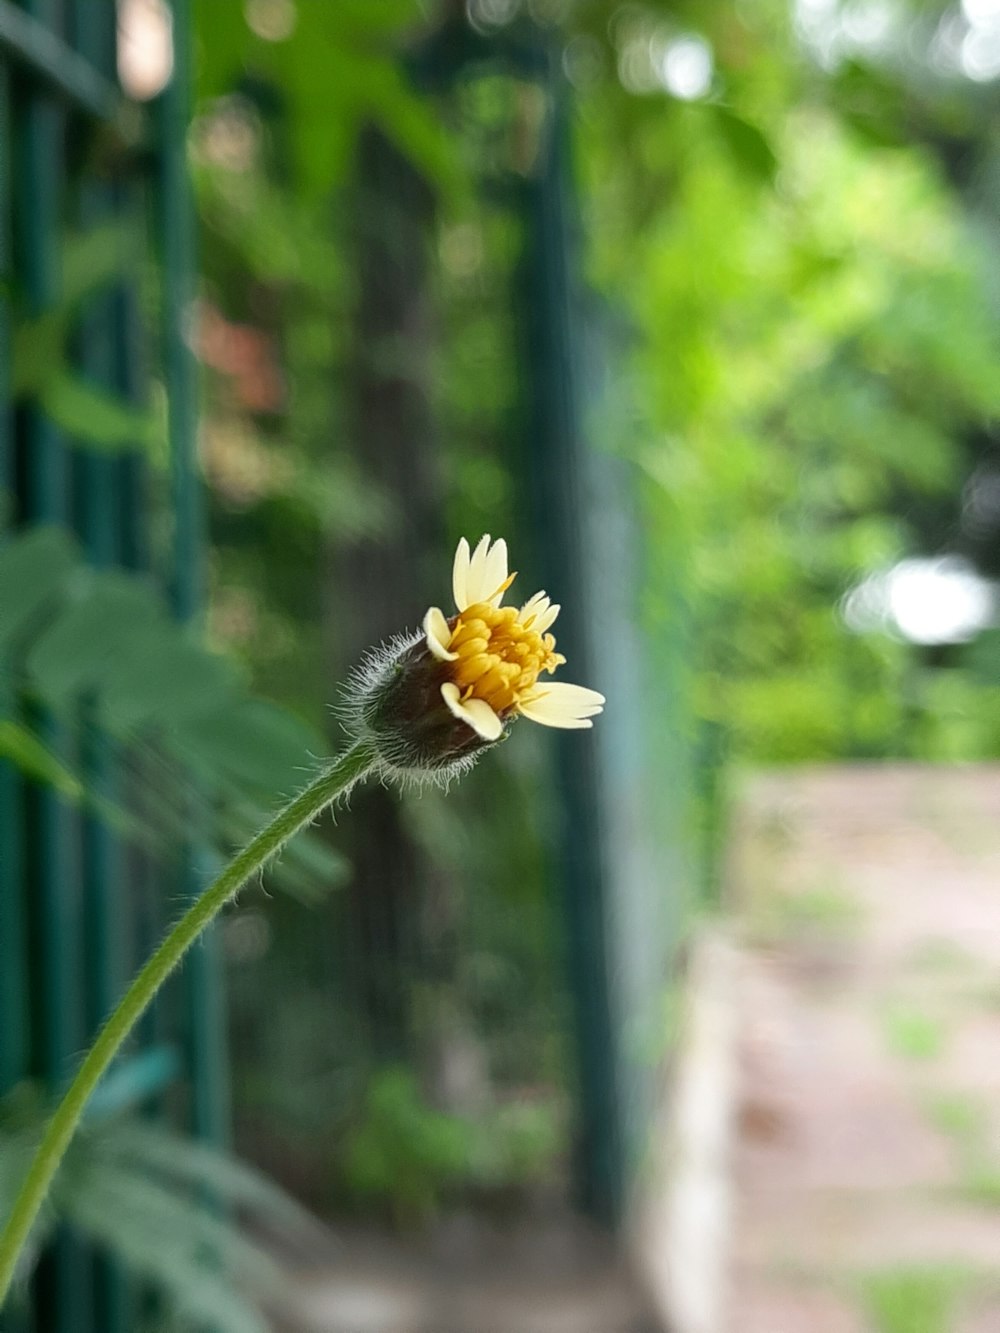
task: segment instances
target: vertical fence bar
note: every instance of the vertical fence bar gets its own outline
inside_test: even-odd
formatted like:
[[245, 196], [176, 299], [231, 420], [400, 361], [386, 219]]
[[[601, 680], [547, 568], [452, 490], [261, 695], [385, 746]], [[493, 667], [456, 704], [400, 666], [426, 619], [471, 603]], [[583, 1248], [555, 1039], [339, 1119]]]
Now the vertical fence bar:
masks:
[[[82, 935], [81, 906], [75, 851], [75, 821], [65, 802], [50, 789], [33, 786], [28, 790], [27, 817], [32, 949], [36, 964], [33, 991], [38, 1022], [33, 1067], [52, 1093], [64, 1084], [83, 1042], [79, 956], [76, 946]], [[35, 85], [28, 86], [15, 128], [18, 250], [26, 310], [30, 317], [52, 308], [59, 301], [64, 165], [64, 115], [50, 94]], [[24, 515], [27, 520], [65, 522], [69, 513], [70, 461], [58, 431], [34, 403], [23, 412], [25, 463], [23, 474]], [[35, 1284], [37, 1320], [53, 1333], [87, 1333], [90, 1328], [89, 1266], [84, 1250], [63, 1230], [40, 1264]], [[25, 7], [32, 17], [59, 33], [65, 13], [57, 0], [28, 0]], [[69, 741], [64, 729], [49, 718], [38, 718], [39, 729], [51, 746], [63, 751]]]
[[[30, 1021], [27, 998], [28, 991], [22, 822], [21, 818], [22, 786], [17, 770], [9, 763], [0, 761], [0, 1096], [28, 1073]], [[16, 466], [10, 398], [11, 329], [9, 299], [0, 293], [0, 503], [12, 506], [16, 489]], [[0, 278], [7, 281], [10, 271], [11, 163], [10, 158], [10, 81], [7, 63], [0, 61]], [[6, 703], [12, 702], [14, 692], [8, 664], [0, 662], [0, 695]]]
[[[124, 857], [122, 845], [105, 820], [90, 814], [82, 820], [82, 861], [85, 974], [85, 1021], [88, 1041], [115, 1004], [124, 980]], [[75, 462], [75, 499], [77, 525], [91, 564], [100, 569], [117, 565], [122, 559], [121, 520], [122, 461], [83, 449]], [[96, 295], [85, 315], [80, 332], [79, 362], [83, 374], [113, 392], [120, 387], [117, 360], [118, 293], [116, 289]], [[113, 81], [116, 63], [116, 10], [113, 0], [72, 0], [71, 19], [75, 48], [103, 75]], [[110, 741], [100, 733], [93, 700], [82, 701], [82, 764], [88, 786], [104, 800], [115, 802], [120, 791]], [[99, 1333], [126, 1333], [129, 1321], [129, 1287], [114, 1261], [99, 1255], [94, 1272], [94, 1320]], [[115, 184], [87, 177], [80, 183], [77, 215], [82, 232], [115, 220], [118, 214]]]
[[[83, 830], [85, 919], [87, 952], [86, 1023], [89, 1036], [108, 1013], [118, 995], [123, 977], [120, 919], [122, 862], [120, 845], [105, 821], [87, 816]], [[84, 449], [77, 458], [74, 478], [77, 525], [92, 565], [106, 569], [121, 562], [121, 462]], [[100, 293], [81, 323], [79, 364], [86, 377], [113, 391], [119, 387], [116, 369], [116, 292]], [[114, 7], [105, 0], [73, 0], [79, 51], [105, 74], [114, 64]], [[114, 796], [112, 763], [106, 738], [93, 734], [93, 718], [87, 717], [84, 762], [89, 780], [97, 793], [111, 800]], [[114, 219], [116, 215], [114, 186], [104, 182], [86, 181], [81, 185], [77, 212], [82, 231]]]
[[[200, 614], [203, 592], [202, 552], [204, 517], [197, 458], [198, 380], [191, 342], [195, 312], [195, 216], [186, 149], [191, 99], [190, 70], [191, 26], [189, 0], [172, 0], [174, 56], [173, 75], [158, 105], [159, 175], [156, 208], [162, 263], [162, 332], [172, 473], [175, 534], [171, 598], [181, 620], [192, 620]], [[198, 1135], [219, 1142], [226, 1138], [228, 1121], [225, 1028], [217, 931], [213, 927], [185, 963], [194, 1129]], [[189, 897], [199, 892], [208, 874], [196, 836], [185, 856], [182, 889]]]
[[[583, 472], [578, 367], [581, 352], [573, 311], [572, 257], [575, 253], [573, 223], [570, 213], [569, 132], [565, 95], [558, 70], [551, 70], [543, 84], [550, 100], [547, 138], [536, 174], [525, 186], [524, 218], [525, 234], [518, 301], [527, 401], [522, 470], [535, 530], [547, 536], [536, 556], [547, 587], [557, 588], [565, 607], [560, 619], [560, 642], [581, 681], [593, 681], [587, 633], [586, 541], [582, 526], [585, 503], [579, 491]], [[579, 1117], [578, 1188], [582, 1204], [599, 1219], [612, 1223], [618, 1218], [624, 1185], [619, 1107], [616, 1095], [617, 1046], [607, 952], [607, 924], [600, 813], [593, 748], [572, 745], [573, 737], [559, 737], [556, 742], [561, 821], [559, 847], [571, 986], [574, 1002]]]
[[[28, 951], [23, 834], [23, 785], [15, 766], [0, 759], [0, 1097], [28, 1074], [30, 1059], [30, 1014], [28, 1002]], [[10, 403], [11, 321], [6, 285], [11, 271], [11, 92], [8, 62], [0, 60], [0, 279], [6, 284], [0, 295], [0, 503], [12, 505], [16, 489], [16, 468], [13, 421]], [[29, 1310], [14, 1308], [0, 1312], [0, 1333], [30, 1333], [33, 1323]], [[7, 713], [15, 692], [6, 674], [7, 665], [0, 661], [0, 717]], [[14, 519], [9, 510], [4, 518]]]

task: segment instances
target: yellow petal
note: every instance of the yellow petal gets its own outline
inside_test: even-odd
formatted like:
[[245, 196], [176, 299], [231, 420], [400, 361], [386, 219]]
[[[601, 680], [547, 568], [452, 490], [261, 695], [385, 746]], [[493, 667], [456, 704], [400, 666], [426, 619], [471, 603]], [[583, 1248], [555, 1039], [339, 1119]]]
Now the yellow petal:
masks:
[[438, 607], [430, 607], [425, 615], [423, 625], [426, 643], [431, 653], [441, 661], [455, 661], [459, 654], [449, 650], [451, 632], [443, 612]]
[[448, 682], [441, 686], [441, 695], [452, 714], [472, 728], [479, 736], [488, 741], [497, 741], [503, 733], [503, 725], [498, 717], [484, 700], [473, 698], [463, 701], [458, 687], [454, 683]]

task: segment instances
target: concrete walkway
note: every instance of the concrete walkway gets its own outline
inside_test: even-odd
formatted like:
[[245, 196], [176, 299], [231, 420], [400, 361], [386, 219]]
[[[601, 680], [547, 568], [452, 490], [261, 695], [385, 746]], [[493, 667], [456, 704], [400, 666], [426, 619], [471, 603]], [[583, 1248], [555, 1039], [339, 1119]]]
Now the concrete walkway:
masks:
[[608, 1236], [557, 1211], [548, 1219], [520, 1219], [517, 1225], [500, 1229], [472, 1217], [456, 1217], [409, 1243], [382, 1235], [342, 1232], [336, 1262], [301, 1277], [297, 1317], [284, 1327], [288, 1333], [657, 1333], [657, 1327], [642, 1302], [636, 1284]]
[[742, 803], [730, 880], [741, 931], [738, 1137], [735, 1158], [735, 1224], [729, 1333], [1000, 1333], [1000, 767], [945, 768], [850, 766], [754, 778]]

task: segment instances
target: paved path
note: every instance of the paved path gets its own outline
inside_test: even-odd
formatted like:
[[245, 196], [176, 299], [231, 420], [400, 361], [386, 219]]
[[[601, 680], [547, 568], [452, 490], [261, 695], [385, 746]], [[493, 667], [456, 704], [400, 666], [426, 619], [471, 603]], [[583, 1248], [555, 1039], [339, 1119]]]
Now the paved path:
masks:
[[607, 1235], [557, 1211], [549, 1219], [520, 1219], [516, 1226], [492, 1227], [481, 1219], [456, 1217], [422, 1237], [409, 1241], [360, 1232], [341, 1232], [336, 1263], [301, 1276], [297, 1317], [286, 1333], [656, 1333], [633, 1280]]
[[736, 1212], [730, 1333], [1000, 1333], [1000, 769], [844, 766], [754, 778], [742, 806], [730, 877], [742, 935], [739, 1135], [735, 1159]]

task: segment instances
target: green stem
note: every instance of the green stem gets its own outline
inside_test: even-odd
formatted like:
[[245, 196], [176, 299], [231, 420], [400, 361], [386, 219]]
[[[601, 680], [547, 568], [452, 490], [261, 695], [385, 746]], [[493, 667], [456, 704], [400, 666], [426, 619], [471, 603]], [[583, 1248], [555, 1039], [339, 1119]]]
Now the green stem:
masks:
[[80, 1122], [86, 1103], [130, 1032], [192, 944], [245, 883], [292, 837], [371, 770], [375, 757], [368, 746], [359, 742], [331, 765], [267, 824], [194, 902], [172, 928], [138, 974], [99, 1033], [47, 1127], [0, 1239], [0, 1308], [5, 1302], [15, 1273], [17, 1261], [45, 1199], [64, 1154]]

